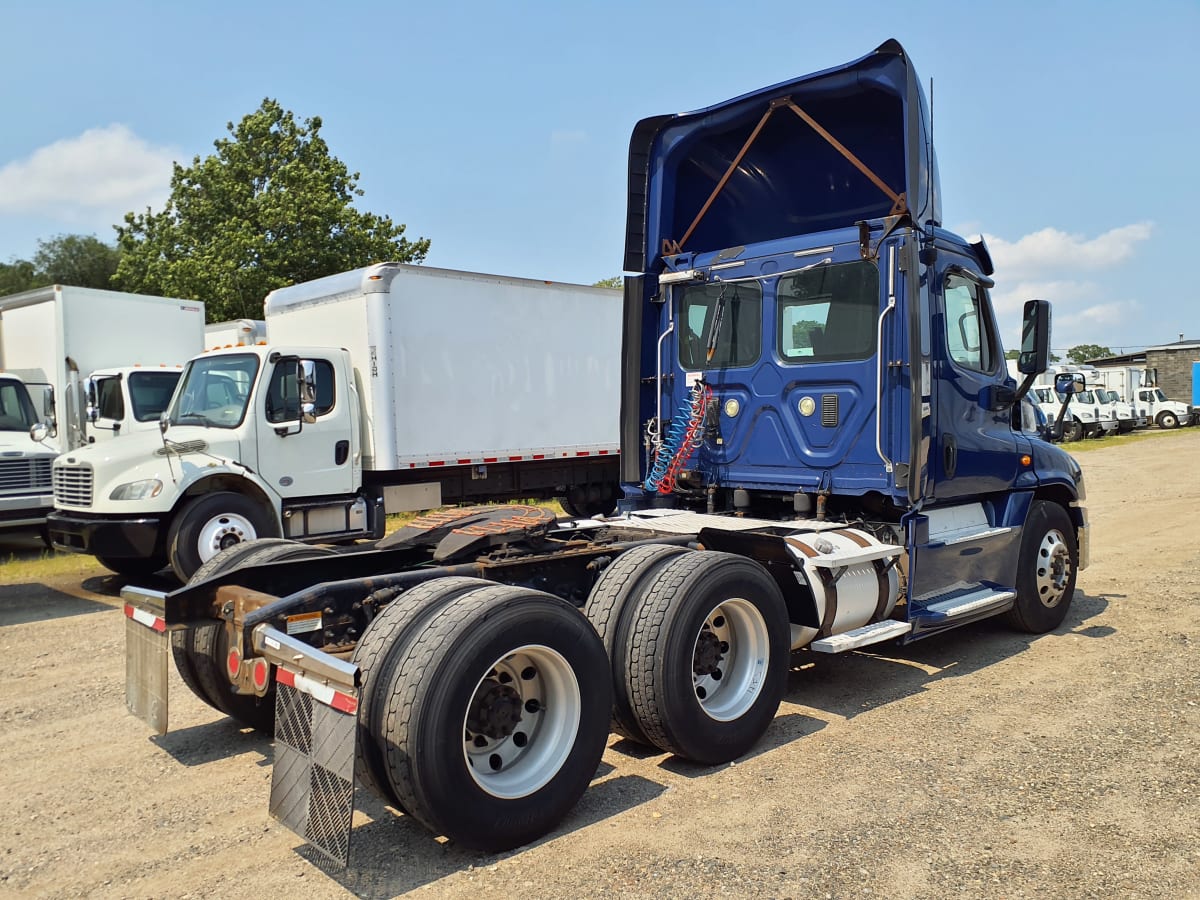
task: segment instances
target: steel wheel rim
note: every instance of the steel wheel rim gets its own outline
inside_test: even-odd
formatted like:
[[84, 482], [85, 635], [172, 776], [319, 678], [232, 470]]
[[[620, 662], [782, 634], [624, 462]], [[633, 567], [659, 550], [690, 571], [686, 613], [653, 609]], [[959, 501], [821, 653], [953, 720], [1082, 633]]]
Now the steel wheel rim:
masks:
[[1043, 538], [1036, 554], [1036, 582], [1039, 600], [1047, 609], [1056, 606], [1064, 597], [1071, 574], [1071, 565], [1070, 552], [1062, 533], [1056, 529], [1051, 529]]
[[742, 598], [731, 598], [720, 603], [710, 611], [696, 636], [692, 662], [692, 678], [694, 694], [703, 712], [716, 721], [727, 722], [737, 719], [750, 709], [762, 691], [769, 655], [769, 632], [764, 618], [756, 606]]
[[465, 766], [476, 784], [489, 795], [502, 799], [515, 799], [532, 794], [548, 783], [560, 770], [574, 747], [582, 712], [581, 690], [573, 669], [561, 654], [545, 645], [528, 645], [515, 649], [496, 661], [476, 685], [463, 720]]
[[255, 539], [257, 535], [254, 525], [245, 517], [238, 514], [225, 513], [212, 517], [201, 527], [197, 541], [199, 558], [203, 564], [223, 550], [233, 545]]

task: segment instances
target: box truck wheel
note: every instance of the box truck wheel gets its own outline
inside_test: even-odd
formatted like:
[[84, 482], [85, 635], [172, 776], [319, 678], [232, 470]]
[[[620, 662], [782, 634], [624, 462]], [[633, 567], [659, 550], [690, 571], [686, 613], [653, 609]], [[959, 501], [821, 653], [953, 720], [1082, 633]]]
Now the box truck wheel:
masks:
[[233, 545], [261, 537], [278, 537], [278, 530], [271, 518], [261, 507], [245, 496], [234, 492], [215, 492], [194, 499], [175, 516], [168, 532], [169, 561], [178, 578], [186, 583], [202, 564]]
[[1043, 633], [1053, 630], [1064, 620], [1072, 600], [1078, 567], [1078, 552], [1075, 533], [1070, 517], [1064, 508], [1055, 503], [1034, 500], [1022, 532], [1016, 584], [1017, 598], [1007, 617], [1012, 626], [1030, 633]]
[[650, 744], [632, 709], [628, 692], [626, 647], [630, 614], [650, 583], [665, 566], [680, 555], [689, 551], [685, 547], [673, 545], [647, 545], [626, 551], [604, 570], [591, 591], [584, 607], [585, 615], [598, 632], [609, 658], [613, 682], [612, 730], [624, 737], [645, 744]]
[[1156, 421], [1159, 426], [1164, 429], [1173, 429], [1179, 426], [1179, 420], [1175, 413], [1168, 411], [1163, 411], [1158, 416]]
[[[267, 734], [273, 733], [275, 708], [275, 686], [273, 676], [265, 697], [235, 694], [227, 676], [225, 666], [228, 653], [228, 638], [223, 622], [214, 621], [171, 633], [172, 654], [181, 678], [193, 693], [207, 704], [244, 725]], [[218, 555], [198, 569], [189, 583], [196, 583], [247, 566], [334, 554], [329, 548], [309, 546], [292, 541], [271, 539], [249, 542], [235, 546]]]
[[697, 762], [716, 765], [740, 757], [760, 738], [775, 714], [786, 686], [789, 658], [789, 619], [781, 591], [769, 573], [755, 561], [732, 554], [709, 551], [682, 555], [660, 570], [629, 618], [627, 655], [629, 695], [634, 712], [646, 736], [659, 748]]
[[387, 707], [380, 735], [389, 777], [405, 809], [428, 827], [465, 847], [498, 853], [546, 835], [575, 804], [595, 774], [607, 740], [611, 700], [607, 660], [598, 635], [576, 607], [556, 597], [523, 588], [498, 586], [472, 591], [452, 601], [430, 619], [419, 640], [408, 641], [393, 665], [393, 676], [386, 687]]
[[405, 652], [403, 647], [411, 637], [422, 632], [429, 619], [451, 601], [469, 592], [496, 584], [482, 579], [461, 577], [445, 577], [431, 580], [406, 591], [383, 608], [368, 625], [355, 647], [352, 660], [360, 669], [356, 771], [361, 782], [374, 790], [385, 801], [403, 808], [388, 779], [384, 761], [384, 751], [378, 740], [389, 697], [377, 686], [391, 682], [394, 661]]
[[1084, 429], [1082, 423], [1076, 419], [1072, 419], [1063, 423], [1063, 440], [1066, 442], [1073, 442], [1081, 440], [1084, 435]]

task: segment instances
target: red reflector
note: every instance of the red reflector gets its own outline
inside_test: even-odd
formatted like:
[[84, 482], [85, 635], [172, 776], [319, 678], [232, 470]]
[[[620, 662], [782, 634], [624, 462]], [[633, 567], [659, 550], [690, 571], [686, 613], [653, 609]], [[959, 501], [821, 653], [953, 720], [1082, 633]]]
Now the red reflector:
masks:
[[260, 658], [255, 661], [253, 669], [253, 679], [254, 685], [257, 690], [262, 690], [267, 686], [269, 679], [269, 664], [264, 660]]
[[471, 464], [472, 461], [469, 459], [461, 459], [457, 460], [457, 464], [464, 465]]
[[235, 648], [231, 648], [228, 654], [227, 661], [227, 667], [228, 673], [231, 679], [235, 679], [239, 673], [241, 662], [240, 652]]
[[444, 461], [428, 461], [428, 465], [432, 467], [437, 466], [441, 466], [445, 465]]

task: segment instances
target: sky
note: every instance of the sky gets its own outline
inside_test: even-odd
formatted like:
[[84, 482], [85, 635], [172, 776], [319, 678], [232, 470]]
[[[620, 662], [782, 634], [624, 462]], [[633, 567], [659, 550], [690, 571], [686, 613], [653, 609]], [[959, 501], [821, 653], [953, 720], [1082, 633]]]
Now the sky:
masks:
[[1200, 1], [885, 2], [817, 3], [806, 0], [541, 2], [339, 3], [210, 0], [186, 5], [158, 0], [91, 2], [0, 0], [6, 47], [0, 142], [0, 262], [32, 257], [39, 241], [61, 234], [93, 234], [110, 243], [126, 211], [160, 210], [168, 194], [171, 164], [209, 155], [227, 128], [270, 96], [301, 119], [319, 115], [330, 151], [360, 176], [357, 207], [407, 225], [407, 235], [432, 239], [427, 265], [584, 284], [622, 273], [628, 140], [635, 123], [648, 116], [699, 109], [758, 88], [859, 58], [890, 37], [901, 41], [933, 96], [934, 140], [940, 164], [944, 225], [962, 234], [984, 234], [996, 264], [993, 298], [1006, 346], [1014, 346], [1022, 302], [1035, 296], [1053, 302], [1053, 347], [1095, 343], [1118, 351], [1200, 337], [1200, 291], [1179, 265], [1196, 254], [1195, 210], [1200, 203], [1200, 76], [1194, 62], [1200, 39]]

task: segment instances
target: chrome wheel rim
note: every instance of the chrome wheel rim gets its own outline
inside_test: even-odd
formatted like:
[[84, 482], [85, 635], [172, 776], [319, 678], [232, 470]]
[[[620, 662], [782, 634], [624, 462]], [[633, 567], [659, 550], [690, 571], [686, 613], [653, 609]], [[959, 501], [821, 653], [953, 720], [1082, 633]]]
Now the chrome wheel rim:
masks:
[[1043, 538], [1036, 555], [1036, 582], [1039, 600], [1047, 609], [1056, 606], [1063, 598], [1072, 572], [1070, 552], [1062, 533], [1056, 529], [1052, 529]]

